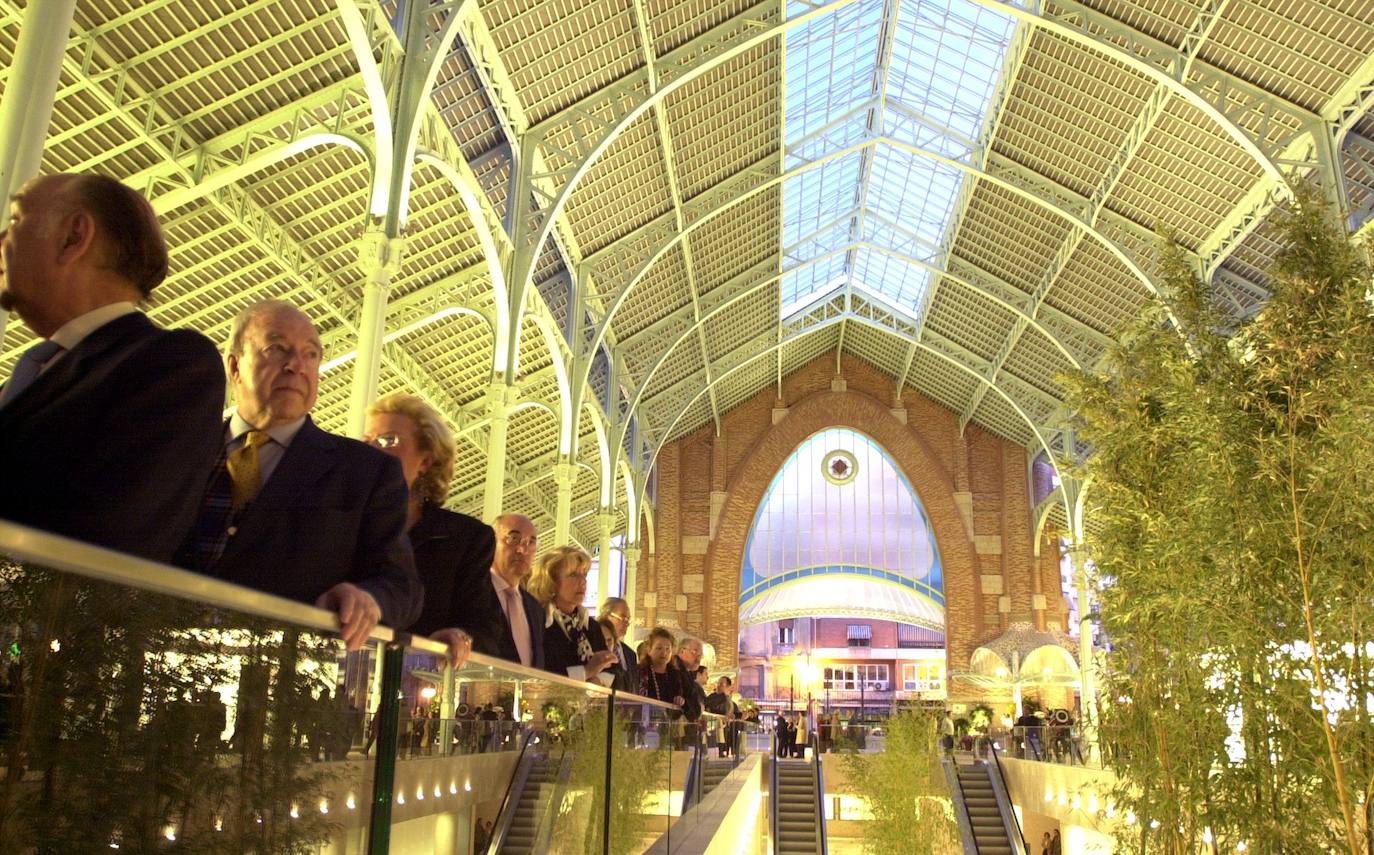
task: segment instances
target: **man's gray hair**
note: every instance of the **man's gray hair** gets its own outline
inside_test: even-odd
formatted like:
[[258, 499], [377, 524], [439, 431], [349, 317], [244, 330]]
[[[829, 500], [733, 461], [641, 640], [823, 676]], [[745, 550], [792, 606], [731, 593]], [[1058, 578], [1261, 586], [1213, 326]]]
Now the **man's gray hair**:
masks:
[[298, 307], [288, 301], [277, 299], [267, 299], [251, 303], [239, 311], [234, 320], [228, 350], [229, 355], [241, 356], [243, 352], [243, 344], [246, 328], [254, 319], [263, 314], [284, 310], [288, 310], [303, 314]]
[[680, 651], [685, 649], [694, 642], [699, 646], [705, 647], [700, 638], [693, 636], [685, 636], [679, 641], [678, 650]]
[[611, 613], [611, 610], [618, 606], [625, 606], [628, 613], [629, 609], [627, 601], [620, 597], [611, 596], [606, 598], [601, 605], [597, 616], [603, 617]]

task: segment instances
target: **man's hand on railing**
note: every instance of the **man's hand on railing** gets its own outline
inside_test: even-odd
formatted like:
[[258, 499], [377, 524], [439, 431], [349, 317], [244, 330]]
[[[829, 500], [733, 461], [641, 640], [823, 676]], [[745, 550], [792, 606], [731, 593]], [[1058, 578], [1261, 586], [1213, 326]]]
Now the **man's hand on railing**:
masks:
[[339, 632], [349, 651], [360, 650], [380, 620], [381, 612], [379, 605], [372, 595], [352, 583], [342, 582], [325, 591], [314, 603], [318, 607], [333, 611], [337, 614], [340, 622]]
[[448, 648], [448, 655], [453, 668], [459, 669], [464, 667], [472, 651], [472, 638], [468, 633], [459, 628], [446, 628], [438, 630], [431, 634], [430, 639], [445, 644]]

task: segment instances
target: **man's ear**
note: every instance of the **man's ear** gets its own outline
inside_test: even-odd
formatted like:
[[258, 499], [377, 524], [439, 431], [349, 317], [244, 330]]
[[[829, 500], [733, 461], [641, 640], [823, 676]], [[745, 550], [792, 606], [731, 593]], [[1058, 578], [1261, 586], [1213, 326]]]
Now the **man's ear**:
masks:
[[231, 385], [236, 381], [239, 373], [239, 364], [240, 356], [232, 353], [228, 353], [225, 358], [226, 371]]
[[97, 243], [96, 225], [94, 217], [88, 212], [78, 209], [60, 220], [60, 235], [61, 241], [57, 260], [61, 263], [71, 263], [86, 254]]

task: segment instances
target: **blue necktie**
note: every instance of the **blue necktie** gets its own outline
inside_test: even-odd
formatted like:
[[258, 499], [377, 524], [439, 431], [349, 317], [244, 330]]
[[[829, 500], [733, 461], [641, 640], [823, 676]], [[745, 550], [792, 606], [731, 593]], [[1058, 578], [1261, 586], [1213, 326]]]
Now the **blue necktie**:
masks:
[[0, 407], [4, 407], [37, 379], [44, 365], [63, 350], [62, 346], [50, 340], [45, 340], [30, 348], [19, 358], [8, 381], [0, 391]]

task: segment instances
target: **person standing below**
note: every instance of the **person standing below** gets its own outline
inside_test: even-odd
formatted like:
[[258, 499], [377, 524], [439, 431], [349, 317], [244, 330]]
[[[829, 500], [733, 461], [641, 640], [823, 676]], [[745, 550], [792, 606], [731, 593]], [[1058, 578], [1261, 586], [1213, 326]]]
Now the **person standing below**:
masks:
[[708, 712], [725, 717], [725, 722], [718, 737], [718, 756], [723, 758], [733, 754], [738, 730], [739, 707], [733, 702], [733, 681], [728, 675], [723, 675], [717, 681], [712, 692], [705, 701], [705, 707]]
[[446, 644], [454, 667], [462, 668], [472, 650], [498, 656], [499, 610], [488, 576], [496, 550], [493, 530], [474, 517], [443, 509], [454, 467], [457, 446], [440, 413], [413, 395], [398, 393], [384, 397], [369, 407], [362, 441], [399, 460], [409, 492], [405, 527], [425, 594], [422, 610], [411, 631]]
[[543, 625], [544, 669], [579, 681], [589, 680], [609, 687], [615, 676], [613, 669], [618, 670], [616, 653], [608, 650], [599, 626], [594, 624], [583, 606], [591, 560], [587, 553], [575, 547], [563, 546], [554, 549], [542, 556], [526, 587], [540, 604], [546, 617]]
[[543, 641], [544, 611], [535, 598], [521, 587], [532, 571], [532, 560], [537, 547], [537, 533], [531, 520], [519, 514], [504, 514], [494, 522], [495, 550], [489, 580], [500, 610], [494, 643], [500, 658], [539, 670], [544, 669], [544, 652]]
[[608, 597], [602, 604], [598, 612], [599, 619], [609, 622], [614, 632], [615, 642], [610, 649], [617, 654], [618, 662], [622, 669], [614, 684], [616, 691], [639, 692], [640, 678], [637, 659], [634, 650], [624, 641], [631, 623], [629, 604], [621, 597]]
[[160, 330], [137, 307], [168, 274], [168, 253], [154, 211], [140, 194], [106, 175], [49, 175], [29, 181], [11, 198], [11, 223], [0, 236], [3, 271], [0, 307], [16, 313], [41, 340], [22, 354], [0, 393], [0, 472], [4, 472], [4, 489], [0, 491], [0, 518], [158, 561], [169, 562], [195, 519], [196, 501], [219, 451], [214, 437], [224, 403], [224, 372], [213, 344], [198, 332]]
[[942, 715], [939, 725], [940, 744], [943, 752], [947, 754], [952, 754], [954, 749], [955, 739], [955, 727], [949, 711], [945, 710]]
[[324, 432], [309, 417], [317, 398], [322, 349], [319, 335], [310, 319], [288, 302], [269, 300], [247, 306], [235, 319], [226, 364], [236, 404], [232, 417], [219, 428], [221, 458], [205, 488], [196, 527], [178, 558], [185, 566], [228, 581], [335, 611], [349, 649], [359, 648], [379, 621], [404, 630], [419, 614], [423, 594], [405, 532], [407, 490], [397, 461], [360, 442]]

